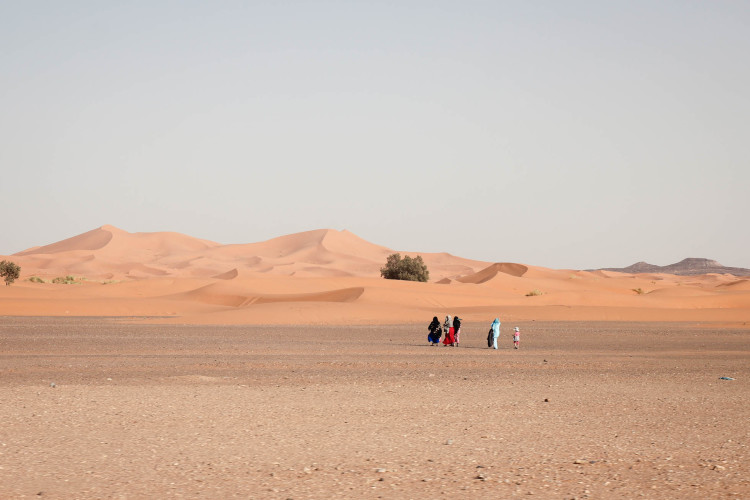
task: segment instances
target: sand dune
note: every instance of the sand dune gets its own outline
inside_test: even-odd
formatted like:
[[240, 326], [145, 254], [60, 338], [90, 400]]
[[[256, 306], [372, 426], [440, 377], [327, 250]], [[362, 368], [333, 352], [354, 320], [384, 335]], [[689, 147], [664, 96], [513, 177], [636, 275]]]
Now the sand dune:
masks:
[[230, 280], [236, 278], [239, 274], [238, 270], [235, 268], [223, 273], [221, 273], [213, 277], [216, 279]]
[[252, 298], [250, 304], [262, 304], [280, 302], [352, 302], [358, 299], [364, 292], [364, 288], [359, 287], [350, 288], [313, 293], [299, 294], [273, 295], [264, 295]]
[[[22, 266], [22, 276], [12, 287], [0, 287], [0, 315], [64, 315], [153, 317], [148, 321], [229, 324], [258, 323], [385, 324], [428, 321], [433, 315], [458, 314], [470, 321], [484, 322], [498, 316], [509, 319], [659, 321], [699, 320], [731, 323], [750, 321], [750, 281], [727, 275], [683, 276], [649, 273], [635, 275], [610, 271], [557, 270], [517, 263], [493, 263], [470, 260], [444, 253], [420, 253], [430, 271], [431, 283], [400, 282], [380, 279], [379, 270], [393, 250], [366, 241], [350, 232], [324, 229], [283, 236], [256, 243], [225, 245], [172, 232], [130, 233], [108, 225], [59, 242], [32, 248], [7, 257]], [[52, 277], [74, 275], [77, 284], [52, 284]], [[48, 283], [33, 283], [26, 280], [35, 275]], [[401, 251], [401, 255], [419, 255]]]
[[232, 284], [218, 283], [213, 283], [190, 291], [168, 297], [179, 300], [184, 299], [209, 304], [235, 308], [251, 306], [255, 304], [263, 304], [281, 302], [351, 302], [358, 299], [364, 292], [364, 287], [355, 287], [304, 293], [259, 293]]
[[179, 233], [169, 232], [143, 233], [129, 233], [113, 226], [106, 225], [80, 235], [48, 245], [34, 248], [15, 254], [21, 256], [28, 255], [51, 254], [84, 250], [99, 251], [99, 255], [112, 255], [121, 256], [123, 252], [148, 254], [172, 254], [200, 250], [218, 245], [217, 243], [190, 237]]
[[723, 283], [718, 286], [733, 290], [734, 291], [742, 290], [743, 291], [750, 291], [750, 280], [744, 279], [741, 279], [727, 283]]
[[[92, 231], [55, 243], [22, 251], [13, 256], [26, 272], [42, 276], [75, 274], [83, 276], [116, 279], [142, 278], [148, 275], [194, 277], [213, 277], [234, 269], [273, 274], [307, 277], [325, 276], [330, 277], [357, 276], [377, 277], [386, 257], [395, 251], [366, 241], [349, 232], [324, 229], [288, 235], [257, 243], [224, 245], [171, 232], [145, 233], [129, 233], [112, 226], [103, 226]], [[421, 254], [429, 267], [434, 281], [450, 276], [455, 277], [475, 272], [488, 264], [443, 254]], [[400, 252], [406, 255], [417, 255], [409, 252]]]
[[484, 283], [492, 279], [501, 273], [520, 278], [528, 271], [528, 267], [520, 264], [506, 263], [496, 263], [478, 272], [471, 275], [459, 278], [456, 280], [465, 283], [479, 284]]
[[51, 254], [81, 250], [97, 250], [102, 248], [108, 244], [113, 238], [113, 232], [106, 226], [104, 226], [77, 236], [48, 245], [37, 247], [15, 254], [19, 256], [39, 254]]
[[607, 271], [597, 270], [595, 271], [591, 271], [590, 274], [600, 277], [604, 278], [608, 278], [615, 277], [621, 274], [622, 273], [618, 273]]
[[681, 287], [657, 288], [646, 293], [650, 297], [656, 296], [679, 297], [688, 297], [709, 296], [716, 295], [710, 291], [694, 287]]

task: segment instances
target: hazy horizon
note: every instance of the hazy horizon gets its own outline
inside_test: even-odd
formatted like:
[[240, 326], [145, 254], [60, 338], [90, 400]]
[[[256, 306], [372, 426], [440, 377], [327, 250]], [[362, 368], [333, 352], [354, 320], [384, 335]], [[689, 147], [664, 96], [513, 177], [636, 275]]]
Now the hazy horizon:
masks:
[[226, 244], [257, 242], [292, 233], [323, 228], [346, 229], [368, 241], [401, 251], [442, 252], [484, 261], [507, 261], [554, 268], [624, 267], [639, 261], [665, 266], [693, 256], [714, 259], [726, 266], [750, 268], [747, 188], [750, 182], [746, 137], [750, 136], [750, 68], [742, 62], [750, 51], [750, 4], [729, 1], [691, 4], [684, 2], [411, 2], [404, 4], [355, 4], [347, 2], [225, 3], [130, 2], [125, 4], [66, 2], [0, 4], [0, 107], [1, 197], [6, 218], [0, 242], [0, 255], [57, 242], [109, 223], [128, 232], [173, 231]]

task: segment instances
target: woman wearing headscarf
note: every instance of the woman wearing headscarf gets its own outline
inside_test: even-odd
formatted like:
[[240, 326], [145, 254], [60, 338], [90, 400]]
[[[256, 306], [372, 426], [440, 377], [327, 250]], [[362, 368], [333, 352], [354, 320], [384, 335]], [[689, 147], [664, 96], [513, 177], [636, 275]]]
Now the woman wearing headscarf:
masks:
[[497, 340], [499, 336], [501, 323], [496, 317], [491, 325], [490, 330], [488, 337], [488, 347], [492, 347], [493, 349], [497, 349]]
[[443, 327], [444, 332], [445, 336], [443, 343], [445, 346], [450, 345], [454, 345], [455, 340], [454, 335], [454, 331], [451, 320], [451, 316], [447, 315], [444, 322]]
[[442, 332], [442, 328], [440, 323], [437, 317], [435, 316], [432, 321], [428, 327], [429, 332], [428, 337], [428, 341], [433, 345], [438, 346]]
[[455, 346], [459, 345], [460, 338], [460, 334], [461, 320], [458, 316], [455, 316], [453, 320], [453, 326], [455, 342]]

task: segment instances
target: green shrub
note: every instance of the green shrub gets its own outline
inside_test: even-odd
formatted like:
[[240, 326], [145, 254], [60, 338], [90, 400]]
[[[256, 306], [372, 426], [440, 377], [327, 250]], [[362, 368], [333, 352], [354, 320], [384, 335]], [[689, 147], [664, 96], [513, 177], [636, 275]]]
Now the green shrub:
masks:
[[406, 256], [402, 259], [398, 252], [389, 256], [384, 267], [380, 269], [381, 276], [386, 279], [403, 280], [425, 282], [429, 280], [429, 272], [420, 255], [414, 258]]
[[540, 296], [544, 293], [536, 289], [534, 289], [526, 294], [526, 296]]
[[57, 277], [52, 280], [52, 283], [57, 284], [73, 284], [77, 283], [75, 277], [71, 275], [68, 275], [64, 277]]
[[27, 282], [28, 281], [36, 283], [46, 283], [46, 281], [45, 280], [41, 278], [36, 276], [31, 276], [33, 277], [28, 278]]
[[13, 262], [4, 260], [0, 262], [0, 276], [4, 278], [6, 286], [12, 283], [19, 277], [21, 268]]

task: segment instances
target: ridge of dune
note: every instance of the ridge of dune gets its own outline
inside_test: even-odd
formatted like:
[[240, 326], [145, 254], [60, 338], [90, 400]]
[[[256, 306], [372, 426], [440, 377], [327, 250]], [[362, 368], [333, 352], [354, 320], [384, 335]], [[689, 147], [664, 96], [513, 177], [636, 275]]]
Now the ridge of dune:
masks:
[[176, 232], [145, 232], [129, 233], [122, 230], [119, 234], [115, 233], [116, 237], [106, 249], [113, 253], [127, 252], [140, 254], [144, 256], [159, 257], [183, 253], [197, 252], [219, 246], [216, 242], [197, 238]]
[[277, 237], [267, 240], [255, 243], [240, 245], [238, 246], [252, 248], [257, 255], [269, 257], [284, 257], [301, 252], [319, 247], [323, 242], [328, 234], [335, 230], [325, 229], [317, 229]]
[[335, 253], [348, 253], [362, 257], [366, 256], [380, 258], [393, 252], [390, 249], [370, 242], [347, 230], [338, 231], [327, 229], [321, 239], [321, 245], [328, 250]]
[[593, 271], [589, 271], [592, 275], [604, 278], [611, 278], [616, 277], [619, 275], [617, 274], [622, 274], [624, 273], [618, 273], [613, 271], [599, 270], [591, 270]]
[[698, 288], [676, 287], [670, 287], [668, 288], [659, 288], [646, 292], [645, 295], [654, 296], [683, 297], [709, 296], [714, 294], [710, 291]]
[[[255, 243], [225, 245], [173, 232], [150, 232], [130, 233], [109, 224], [87, 232], [49, 245], [31, 248], [17, 254], [26, 273], [41, 274], [74, 274], [84, 276], [103, 276], [114, 272], [118, 278], [131, 278], [151, 274], [188, 277], [211, 277], [223, 275], [228, 269], [302, 277], [334, 277], [348, 276], [379, 277], [380, 269], [393, 250], [367, 241], [347, 230], [319, 229], [286, 235]], [[451, 279], [475, 272], [488, 263], [465, 259], [445, 253], [419, 253], [424, 259], [434, 280]], [[414, 252], [400, 252], [406, 255], [418, 255]], [[133, 267], [135, 263], [145, 267], [138, 269]]]
[[[176, 255], [191, 256], [182, 260], [190, 262], [194, 254], [219, 245], [218, 243], [195, 238], [179, 233], [172, 232], [130, 233], [110, 225], [105, 225], [88, 232], [47, 245], [35, 247], [13, 255], [19, 258], [22, 268], [30, 268], [32, 273], [75, 274], [85, 276], [100, 276], [113, 272], [126, 277], [143, 277], [143, 275], [187, 275], [196, 274], [192, 268], [183, 273], [178, 273], [179, 267], [164, 266], [159, 261], [165, 257]], [[210, 270], [199, 274], [216, 274]]]
[[159, 276], [161, 277], [169, 275], [167, 271], [136, 262], [132, 262], [127, 264], [127, 274], [132, 277], [138, 277]]
[[439, 282], [444, 279], [448, 279], [452, 281], [467, 275], [473, 274], [487, 267], [490, 263], [482, 261], [478, 261], [456, 256], [446, 252], [434, 253], [406, 252], [399, 252], [403, 255], [407, 255], [413, 258], [418, 255], [421, 256], [430, 273], [430, 279]]
[[391, 251], [384, 247], [370, 243], [347, 231], [339, 231], [331, 229], [319, 229], [286, 235], [255, 243], [225, 245], [207, 250], [204, 254], [207, 259], [228, 263], [233, 262], [235, 266], [259, 272], [300, 276], [377, 276], [379, 269], [386, 257]]
[[500, 273], [506, 274], [515, 277], [521, 277], [528, 271], [528, 267], [520, 264], [510, 263], [495, 263], [475, 273], [467, 276], [460, 277], [455, 280], [464, 283], [480, 284], [489, 281]]
[[229, 280], [236, 278], [239, 274], [238, 270], [235, 268], [223, 273], [214, 276], [212, 277], [216, 279]]
[[267, 257], [285, 257], [303, 254], [312, 259], [314, 265], [321, 262], [314, 262], [315, 258], [325, 261], [329, 253], [351, 256], [363, 259], [374, 257], [379, 260], [381, 256], [393, 252], [389, 249], [369, 242], [348, 231], [339, 231], [331, 229], [318, 229], [278, 237], [258, 243], [252, 243], [244, 246], [253, 250], [256, 255]]
[[717, 285], [717, 287], [728, 288], [726, 289], [737, 290], [750, 291], [750, 280], [746, 279], [742, 279], [733, 282]]
[[306, 277], [350, 277], [355, 275], [353, 273], [346, 271], [329, 267], [317, 266], [307, 266], [292, 272], [289, 276]]
[[36, 247], [13, 254], [17, 256], [24, 256], [46, 254], [55, 254], [82, 251], [96, 252], [102, 254], [119, 256], [124, 254], [131, 255], [165, 255], [169, 253], [196, 251], [217, 246], [220, 244], [207, 240], [200, 239], [174, 232], [150, 232], [130, 233], [110, 225], [105, 225], [96, 229], [48, 245]]
[[252, 302], [259, 304], [281, 302], [352, 302], [361, 297], [365, 289], [362, 287], [353, 287], [327, 291], [299, 294], [263, 295]]
[[66, 252], [70, 251], [85, 250], [91, 251], [98, 250], [106, 246], [112, 239], [115, 231], [120, 231], [112, 226], [104, 226], [48, 245], [35, 247], [13, 254], [16, 256], [22, 256], [38, 254], [52, 254]]
[[352, 302], [358, 299], [364, 292], [364, 287], [351, 287], [321, 291], [297, 293], [259, 293], [245, 289], [241, 287], [215, 283], [200, 287], [196, 289], [171, 296], [174, 299], [186, 299], [196, 302], [234, 308], [248, 307], [257, 304], [300, 302]]

